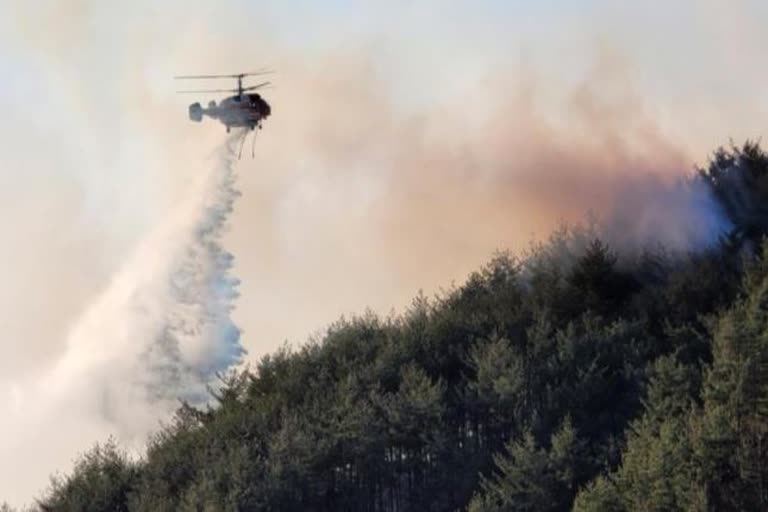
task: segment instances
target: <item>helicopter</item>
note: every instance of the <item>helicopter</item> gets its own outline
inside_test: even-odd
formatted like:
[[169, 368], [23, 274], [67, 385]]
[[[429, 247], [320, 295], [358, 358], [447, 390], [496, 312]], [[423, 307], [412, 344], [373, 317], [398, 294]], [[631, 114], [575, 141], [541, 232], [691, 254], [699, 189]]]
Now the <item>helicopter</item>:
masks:
[[257, 127], [262, 129], [262, 121], [271, 114], [271, 106], [257, 93], [245, 93], [270, 85], [270, 82], [263, 82], [252, 86], [244, 87], [242, 82], [245, 77], [269, 74], [271, 71], [256, 71], [258, 72], [223, 75], [195, 75], [175, 76], [174, 79], [210, 79], [233, 78], [237, 80], [237, 89], [185, 90], [176, 92], [183, 93], [219, 93], [232, 92], [237, 93], [220, 101], [217, 106], [216, 101], [210, 101], [206, 109], [198, 102], [189, 105], [188, 112], [190, 120], [196, 122], [201, 122], [206, 115], [223, 123], [228, 134], [234, 126], [253, 130]]

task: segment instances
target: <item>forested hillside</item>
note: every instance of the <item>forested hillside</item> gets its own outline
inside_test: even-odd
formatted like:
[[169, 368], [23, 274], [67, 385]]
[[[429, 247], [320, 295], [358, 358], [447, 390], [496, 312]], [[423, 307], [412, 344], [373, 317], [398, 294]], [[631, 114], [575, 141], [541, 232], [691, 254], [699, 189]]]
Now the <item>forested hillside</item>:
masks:
[[768, 244], [762, 241], [768, 227], [768, 156], [755, 144], [718, 151], [707, 168], [691, 179], [705, 180], [733, 225], [732, 233], [715, 246], [684, 254], [671, 254], [658, 247], [626, 254], [590, 229], [563, 229], [522, 257], [499, 253], [464, 283], [433, 298], [418, 296], [402, 315], [383, 318], [371, 313], [335, 322], [324, 337], [297, 348], [285, 348], [227, 379], [213, 409], [180, 408], [174, 421], [149, 441], [145, 458], [133, 462], [113, 443], [102, 444], [83, 456], [69, 475], [58, 479], [38, 503], [41, 510], [62, 511], [501, 511], [768, 510]]

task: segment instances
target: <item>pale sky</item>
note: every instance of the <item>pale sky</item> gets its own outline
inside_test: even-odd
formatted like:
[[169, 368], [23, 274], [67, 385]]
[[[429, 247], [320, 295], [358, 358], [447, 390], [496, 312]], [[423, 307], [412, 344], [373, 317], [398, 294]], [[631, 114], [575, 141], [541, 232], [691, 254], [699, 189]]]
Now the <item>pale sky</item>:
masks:
[[[763, 137], [768, 116], [768, 74], [762, 50], [768, 46], [768, 4], [756, 0], [663, 2], [563, 1], [269, 1], [184, 1], [0, 0], [0, 230], [5, 236], [0, 265], [0, 410], [11, 407], [2, 397], [23, 397], [26, 383], [44, 377], [67, 352], [66, 338], [90, 304], [99, 298], [134, 249], [175, 208], [224, 136], [224, 127], [210, 120], [197, 124], [187, 120], [187, 103], [210, 99], [176, 95], [172, 75], [274, 69], [274, 88], [263, 91], [274, 110], [256, 144], [256, 158], [238, 162], [240, 196], [224, 244], [235, 256], [235, 273], [242, 281], [234, 315], [251, 362], [287, 340], [298, 345], [345, 313], [402, 311], [420, 289], [429, 295], [462, 280], [499, 249], [521, 250], [534, 238], [543, 238], [560, 219], [579, 219], [590, 208], [609, 215], [630, 184], [682, 176], [720, 144]], [[35, 458], [21, 471], [11, 433], [0, 426], [6, 445], [0, 445], [0, 501], [24, 502], [44, 486], [48, 467], [65, 469], [72, 455], [95, 441], [84, 433], [54, 460]], [[652, 215], [645, 229], [655, 229]]]

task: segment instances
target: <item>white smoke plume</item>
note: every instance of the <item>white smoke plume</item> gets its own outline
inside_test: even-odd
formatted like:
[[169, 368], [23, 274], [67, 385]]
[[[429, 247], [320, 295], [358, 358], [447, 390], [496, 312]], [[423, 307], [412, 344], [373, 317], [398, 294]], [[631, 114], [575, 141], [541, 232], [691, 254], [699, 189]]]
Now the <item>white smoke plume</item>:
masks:
[[733, 228], [723, 209], [705, 182], [697, 177], [667, 182], [652, 174], [638, 179], [630, 179], [616, 187], [614, 194], [614, 204], [597, 219], [597, 234], [625, 255], [633, 255], [645, 250], [659, 248], [671, 253], [681, 253], [695, 251], [713, 246]]
[[[217, 382], [217, 374], [238, 363], [244, 351], [240, 343], [240, 332], [230, 319], [239, 281], [230, 275], [233, 257], [219, 243], [238, 193], [235, 187], [234, 154], [235, 134], [213, 158], [211, 171], [197, 178], [183, 204], [137, 247], [134, 253], [104, 292], [90, 305], [68, 335], [66, 353], [42, 382], [20, 384], [1, 402], [12, 404], [4, 416], [14, 430], [15, 444], [0, 443], [0, 460], [19, 460], [16, 466], [2, 465], [1, 480], [28, 482], [57, 471], [68, 471], [74, 457], [91, 443], [113, 436], [131, 448], [139, 448], [152, 430], [184, 400], [200, 404], [209, 399], [208, 388]], [[29, 501], [31, 490], [20, 485], [20, 495], [2, 498]], [[40, 491], [46, 482], [39, 480]]]

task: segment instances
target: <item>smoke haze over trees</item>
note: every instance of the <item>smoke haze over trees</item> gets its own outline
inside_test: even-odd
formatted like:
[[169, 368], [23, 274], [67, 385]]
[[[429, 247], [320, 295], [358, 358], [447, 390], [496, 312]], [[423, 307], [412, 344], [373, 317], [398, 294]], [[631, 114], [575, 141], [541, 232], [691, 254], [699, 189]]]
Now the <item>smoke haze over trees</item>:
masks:
[[564, 228], [520, 258], [501, 252], [463, 283], [433, 298], [417, 296], [406, 313], [385, 318], [369, 313], [335, 322], [325, 335], [299, 348], [285, 347], [248, 369], [226, 375], [213, 409], [182, 405], [172, 422], [148, 441], [146, 456], [134, 461], [115, 442], [106, 442], [85, 453], [69, 474], [57, 477], [36, 506], [42, 510], [92, 511], [121, 510], [470, 510], [474, 512], [520, 510], [764, 510], [768, 504], [768, 409], [768, 356], [767, 331], [768, 243], [763, 242], [768, 226], [761, 207], [768, 198], [768, 156], [755, 143], [742, 146], [719, 150], [691, 184], [711, 192], [729, 230], [697, 250], [671, 251], [653, 244], [642, 250], [619, 250], [599, 228]]

